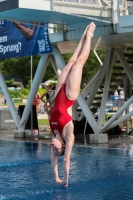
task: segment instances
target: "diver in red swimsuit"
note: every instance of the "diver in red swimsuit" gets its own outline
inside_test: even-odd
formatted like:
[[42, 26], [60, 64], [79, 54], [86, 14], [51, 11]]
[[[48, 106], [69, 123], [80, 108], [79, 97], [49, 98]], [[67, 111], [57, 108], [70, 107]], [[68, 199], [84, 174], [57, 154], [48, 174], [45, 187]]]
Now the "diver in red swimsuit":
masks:
[[[90, 53], [91, 41], [96, 25], [92, 22], [86, 28], [76, 49], [74, 53], [62, 71], [57, 83], [55, 93], [55, 99], [54, 106], [51, 113], [50, 118], [50, 126], [53, 133], [54, 137], [52, 140], [51, 156], [51, 160], [55, 178], [56, 182], [61, 184], [65, 186], [68, 186], [68, 181], [70, 165], [70, 157], [72, 149], [74, 142], [74, 137], [73, 130], [74, 128], [72, 120], [72, 107], [78, 97], [80, 90], [80, 86], [82, 75], [82, 70], [85, 63]], [[64, 155], [63, 163], [64, 171], [64, 177], [61, 181], [58, 175], [58, 156], [60, 155]]]
[[72, 116], [71, 116], [67, 113], [67, 109], [72, 106], [75, 102], [77, 100], [69, 100], [66, 95], [66, 84], [63, 84], [59, 92], [58, 93], [54, 103], [55, 106], [54, 107], [52, 110], [52, 113], [50, 119], [50, 126], [52, 131], [55, 137], [57, 130], [62, 136], [62, 132], [65, 125], [72, 120]]

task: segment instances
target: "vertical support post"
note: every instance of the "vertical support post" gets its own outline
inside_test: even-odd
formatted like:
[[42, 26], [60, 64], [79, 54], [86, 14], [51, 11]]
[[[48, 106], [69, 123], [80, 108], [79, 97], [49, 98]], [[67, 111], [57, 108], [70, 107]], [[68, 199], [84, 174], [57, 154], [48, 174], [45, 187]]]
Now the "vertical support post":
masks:
[[51, 11], [55, 10], [54, 9], [54, 0], [51, 0]]
[[[130, 82], [128, 77], [126, 77], [126, 79], [124, 81], [124, 89], [125, 99], [129, 99], [132, 95], [132, 86]], [[126, 130], [128, 134], [129, 132], [129, 121], [131, 120], [127, 119], [126, 122], [127, 126], [126, 124]], [[129, 113], [129, 107], [126, 109], [127, 113]]]
[[114, 33], [118, 32], [117, 31], [117, 26], [119, 22], [120, 12], [120, 1], [118, 0], [112, 0], [112, 22], [114, 26]]
[[123, 14], [128, 15], [129, 15], [128, 8], [128, 1], [126, 0], [124, 0], [124, 5], [123, 5], [125, 9], [125, 13]]
[[16, 125], [18, 129], [20, 124], [20, 119], [18, 115], [15, 107], [12, 100], [10, 95], [6, 84], [3, 76], [1, 70], [0, 72], [0, 85], [6, 99], [9, 107], [9, 109]]
[[126, 79], [124, 81], [124, 89], [125, 99], [129, 99], [132, 95], [132, 86], [130, 82], [128, 77], [126, 77]]
[[[128, 118], [126, 122], [127, 124], [127, 128], [126, 126], [127, 132], [128, 134], [129, 132], [129, 119]], [[127, 113], [129, 113], [129, 106], [127, 109]]]
[[[33, 136], [33, 110], [31, 106], [31, 136]], [[32, 73], [33, 59], [31, 55], [31, 57], [31, 89], [32, 87]]]

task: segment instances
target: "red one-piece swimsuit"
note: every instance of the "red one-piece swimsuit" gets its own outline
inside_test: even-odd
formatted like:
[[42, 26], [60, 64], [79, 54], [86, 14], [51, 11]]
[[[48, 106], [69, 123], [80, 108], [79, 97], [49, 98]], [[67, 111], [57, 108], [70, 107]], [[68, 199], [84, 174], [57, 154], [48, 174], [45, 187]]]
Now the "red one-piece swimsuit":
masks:
[[73, 105], [76, 101], [77, 100], [70, 100], [67, 98], [65, 88], [66, 90], [66, 84], [63, 84], [57, 95], [55, 99], [54, 106], [50, 115], [50, 127], [54, 135], [55, 135], [54, 130], [57, 130], [62, 136], [62, 132], [64, 127], [68, 122], [72, 120], [72, 117], [68, 114], [67, 109]]

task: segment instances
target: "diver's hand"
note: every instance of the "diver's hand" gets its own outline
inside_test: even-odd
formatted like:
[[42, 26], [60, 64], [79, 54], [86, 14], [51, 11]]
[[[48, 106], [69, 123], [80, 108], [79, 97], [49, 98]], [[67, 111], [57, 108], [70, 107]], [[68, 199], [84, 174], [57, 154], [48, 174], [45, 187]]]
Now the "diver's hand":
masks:
[[57, 179], [56, 177], [56, 182], [57, 184], [61, 184], [62, 180], [60, 180], [59, 176]]
[[68, 187], [68, 181], [62, 180], [61, 183], [63, 185], [66, 187]]

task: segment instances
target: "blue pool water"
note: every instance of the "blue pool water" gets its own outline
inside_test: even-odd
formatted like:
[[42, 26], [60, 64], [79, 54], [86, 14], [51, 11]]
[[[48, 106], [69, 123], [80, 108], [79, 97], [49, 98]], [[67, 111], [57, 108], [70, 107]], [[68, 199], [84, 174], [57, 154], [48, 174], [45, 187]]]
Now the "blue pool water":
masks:
[[[69, 187], [65, 188], [59, 185], [56, 185], [52, 171], [50, 157], [50, 146], [49, 144], [30, 142], [4, 141], [0, 141], [0, 200], [61, 200], [133, 200], [133, 151], [129, 150], [107, 149], [97, 148], [93, 148], [82, 146], [74, 146], [71, 159], [71, 169], [69, 179]], [[59, 161], [59, 166], [60, 175], [62, 178], [62, 159], [60, 156]]]

